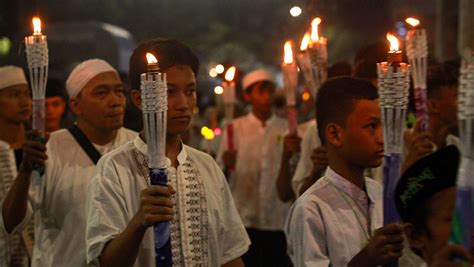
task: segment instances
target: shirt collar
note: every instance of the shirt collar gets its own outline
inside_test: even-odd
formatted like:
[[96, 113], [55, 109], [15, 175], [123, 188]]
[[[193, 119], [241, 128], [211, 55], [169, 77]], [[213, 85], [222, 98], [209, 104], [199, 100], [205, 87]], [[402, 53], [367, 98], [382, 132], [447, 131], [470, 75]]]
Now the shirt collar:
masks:
[[326, 180], [327, 178], [335, 187], [348, 195], [355, 200], [360, 203], [367, 203], [367, 196], [372, 204], [374, 203], [375, 197], [372, 192], [370, 183], [366, 180], [369, 178], [365, 178], [365, 186], [367, 193], [365, 192], [355, 185], [337, 173], [328, 166], [325, 173]]
[[[142, 153], [145, 155], [148, 155], [148, 148], [146, 143], [141, 139], [140, 135], [137, 135], [133, 142], [134, 142], [134, 146]], [[181, 150], [178, 155], [177, 158], [179, 165], [180, 165], [184, 164], [187, 158], [187, 154], [186, 147], [181, 141]], [[171, 167], [171, 161], [168, 157], [166, 160], [168, 168], [169, 167]]]

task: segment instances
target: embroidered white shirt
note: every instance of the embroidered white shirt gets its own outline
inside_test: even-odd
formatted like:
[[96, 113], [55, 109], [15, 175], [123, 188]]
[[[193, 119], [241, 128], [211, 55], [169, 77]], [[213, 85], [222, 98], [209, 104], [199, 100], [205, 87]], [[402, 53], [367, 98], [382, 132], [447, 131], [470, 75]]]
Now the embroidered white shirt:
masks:
[[[98, 164], [96, 173], [89, 186], [87, 208], [86, 206], [87, 220], [86, 240], [87, 246], [87, 260], [92, 265], [98, 265], [98, 258], [101, 254], [105, 244], [119, 235], [139, 209], [140, 195], [141, 191], [148, 186], [143, 176], [140, 165], [136, 159], [133, 151], [139, 150], [143, 155], [147, 155], [147, 146], [138, 136], [135, 140], [102, 157]], [[231, 194], [224, 176], [217, 164], [209, 155], [184, 145], [178, 157], [179, 167], [175, 170], [171, 170], [170, 181], [177, 183], [175, 189], [180, 191], [185, 182], [186, 176], [190, 175], [183, 166], [190, 158], [194, 171], [198, 171], [204, 190], [208, 224], [207, 247], [201, 247], [207, 254], [208, 266], [219, 266], [239, 257], [247, 251], [250, 241], [240, 218], [234, 205]], [[154, 266], [154, 253], [153, 230], [151, 226], [146, 232], [139, 250], [134, 266]], [[187, 216], [182, 214], [182, 209], [177, 217], [180, 222], [172, 222], [172, 227], [177, 225], [178, 235], [174, 238], [182, 239], [190, 235], [186, 234], [188, 224], [184, 226], [182, 219]], [[178, 240], [180, 252], [185, 266], [187, 261], [186, 257], [193, 257], [196, 252], [186, 251], [189, 246], [187, 240]], [[186, 196], [178, 192], [177, 198], [187, 200]], [[173, 173], [176, 173], [176, 180], [172, 181]]]

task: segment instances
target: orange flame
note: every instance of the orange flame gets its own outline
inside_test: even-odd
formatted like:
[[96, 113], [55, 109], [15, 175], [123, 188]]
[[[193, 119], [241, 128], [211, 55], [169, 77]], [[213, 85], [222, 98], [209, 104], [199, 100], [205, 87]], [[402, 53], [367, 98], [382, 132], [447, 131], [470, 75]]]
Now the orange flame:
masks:
[[284, 63], [287, 64], [292, 64], [293, 62], [293, 53], [291, 43], [291, 41], [286, 41], [284, 47]]
[[393, 35], [389, 33], [387, 33], [386, 37], [387, 39], [390, 43], [390, 51], [399, 51], [399, 42], [396, 36]]
[[146, 53], [146, 56], [148, 64], [158, 63], [156, 62], [158, 62], [156, 58], [153, 54], [149, 53]]
[[236, 68], [237, 67], [234, 66], [230, 67], [227, 71], [225, 75], [225, 81], [226, 79], [229, 83], [230, 82], [234, 79], [236, 70]]
[[41, 34], [41, 21], [39, 17], [33, 17], [32, 21], [34, 30], [34, 34]]
[[310, 39], [310, 35], [309, 33], [305, 33], [305, 34], [301, 42], [300, 50], [303, 51], [307, 50], [307, 49], [309, 45]]
[[413, 27], [415, 27], [419, 25], [420, 24], [420, 20], [419, 20], [415, 18], [410, 17], [406, 19], [405, 22], [409, 24]]
[[317, 17], [312, 21], [311, 26], [311, 40], [314, 42], [318, 42], [319, 40], [318, 26], [321, 22], [321, 18]]

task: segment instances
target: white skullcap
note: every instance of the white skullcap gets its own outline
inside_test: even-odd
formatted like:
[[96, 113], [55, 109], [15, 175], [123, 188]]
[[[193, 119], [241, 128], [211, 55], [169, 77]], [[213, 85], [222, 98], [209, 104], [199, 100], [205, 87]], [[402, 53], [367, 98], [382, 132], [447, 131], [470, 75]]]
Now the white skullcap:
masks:
[[28, 85], [23, 69], [19, 67], [9, 65], [9, 66], [0, 67], [0, 90], [1, 90], [14, 85], [19, 85], [21, 84]]
[[257, 82], [265, 81], [269, 81], [270, 82], [275, 83], [275, 79], [273, 75], [269, 72], [263, 69], [258, 69], [249, 73], [243, 78], [242, 83], [243, 89], [245, 90], [253, 84]]
[[66, 82], [66, 89], [68, 94], [70, 98], [75, 98], [82, 90], [88, 82], [96, 76], [102, 73], [109, 72], [114, 72], [118, 74], [117, 72], [110, 64], [103, 60], [99, 59], [91, 59], [84, 61], [75, 67], [69, 76]]

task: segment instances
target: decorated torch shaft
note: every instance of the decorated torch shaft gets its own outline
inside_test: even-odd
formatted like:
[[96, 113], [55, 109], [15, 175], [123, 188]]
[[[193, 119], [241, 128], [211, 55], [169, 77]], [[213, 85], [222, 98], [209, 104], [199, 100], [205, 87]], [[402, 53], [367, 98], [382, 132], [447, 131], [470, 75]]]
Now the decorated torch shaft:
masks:
[[[167, 102], [167, 94], [166, 75], [159, 72], [157, 68], [151, 68], [145, 73], [141, 74], [141, 92], [143, 116], [145, 135], [147, 142], [148, 149], [150, 185], [168, 186], [166, 156], [165, 152], [166, 142]], [[171, 242], [170, 231], [170, 222], [159, 222], [154, 225], [154, 233], [155, 255], [156, 266], [163, 267], [172, 266]]]
[[232, 121], [234, 116], [235, 93], [235, 83], [232, 81], [224, 81], [223, 84], [224, 91], [223, 94], [223, 100], [225, 108], [225, 113], [226, 119], [228, 123], [226, 128], [227, 134], [227, 148], [230, 152], [235, 150], [234, 137], [234, 129]]
[[467, 251], [472, 251], [471, 243], [472, 237], [474, 215], [473, 206], [474, 196], [473, 192], [474, 188], [474, 123], [474, 55], [468, 50], [464, 57], [460, 71], [458, 101], [458, 110], [459, 130], [460, 138], [462, 143], [461, 158], [461, 162], [459, 168], [457, 182], [456, 204], [454, 212], [450, 242], [457, 244], [463, 245]]

